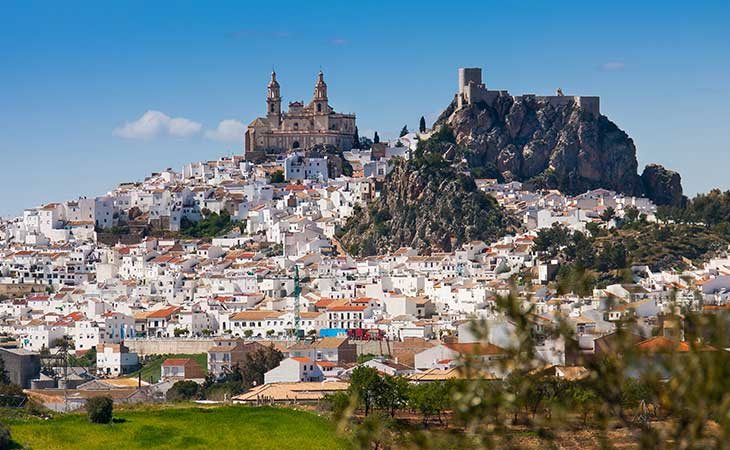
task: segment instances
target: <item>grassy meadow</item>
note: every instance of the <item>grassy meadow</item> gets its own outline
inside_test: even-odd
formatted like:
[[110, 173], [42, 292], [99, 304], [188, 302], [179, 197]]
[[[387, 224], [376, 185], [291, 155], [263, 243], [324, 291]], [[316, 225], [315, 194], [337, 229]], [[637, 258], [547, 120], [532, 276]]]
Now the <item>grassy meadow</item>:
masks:
[[114, 410], [114, 423], [106, 425], [91, 424], [85, 414], [77, 413], [59, 415], [49, 420], [35, 419], [11, 419], [7, 421], [16, 447], [39, 450], [91, 449], [196, 449], [200, 448], [281, 450], [292, 449], [330, 449], [334, 450], [347, 448], [347, 443], [336, 435], [334, 424], [326, 418], [307, 412], [284, 408], [232, 406], [208, 407], [196, 407], [188, 405], [181, 407], [153, 406]]

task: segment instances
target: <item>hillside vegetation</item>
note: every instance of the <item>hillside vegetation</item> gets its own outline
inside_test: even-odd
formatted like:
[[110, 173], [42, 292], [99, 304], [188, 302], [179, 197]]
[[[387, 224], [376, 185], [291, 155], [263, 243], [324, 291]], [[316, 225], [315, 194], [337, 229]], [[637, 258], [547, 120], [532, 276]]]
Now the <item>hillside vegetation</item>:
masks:
[[631, 266], [647, 266], [652, 270], [681, 270], [693, 265], [700, 266], [704, 261], [728, 248], [730, 235], [719, 232], [716, 228], [694, 224], [676, 223], [650, 223], [640, 218], [632, 218], [615, 229], [607, 230], [591, 224], [587, 233], [574, 232], [560, 225], [540, 231], [535, 241], [535, 249], [543, 260], [558, 258], [562, 263], [557, 279], [559, 293], [573, 292], [583, 295], [589, 295], [594, 287], [602, 287], [615, 282], [632, 282]]
[[474, 179], [468, 171], [462, 170], [450, 160], [455, 146], [452, 135], [446, 130], [421, 143], [410, 161], [397, 163], [386, 179], [379, 198], [357, 211], [350, 219], [339, 236], [342, 243], [350, 254], [364, 256], [387, 253], [403, 246], [409, 246], [426, 253], [433, 251], [450, 251], [466, 242], [473, 240], [493, 241], [507, 232], [514, 223], [495, 200], [477, 189]]

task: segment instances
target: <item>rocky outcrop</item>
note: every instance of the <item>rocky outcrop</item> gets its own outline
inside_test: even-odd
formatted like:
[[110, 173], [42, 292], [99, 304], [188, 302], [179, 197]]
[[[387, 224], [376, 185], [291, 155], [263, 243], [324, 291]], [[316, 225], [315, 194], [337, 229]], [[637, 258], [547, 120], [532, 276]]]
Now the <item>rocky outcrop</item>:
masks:
[[669, 170], [658, 164], [648, 164], [645, 168], [641, 176], [642, 181], [646, 195], [650, 198], [658, 205], [664, 205], [683, 206], [686, 202], [686, 198], [682, 194], [681, 177], [679, 173]]
[[[379, 198], [358, 210], [348, 222], [339, 238], [342, 245], [353, 255], [365, 256], [390, 252], [404, 246], [416, 247], [422, 254], [434, 251], [450, 251], [464, 243], [474, 240], [492, 241], [509, 230], [514, 221], [509, 218], [495, 200], [477, 189], [474, 179], [467, 173], [461, 173], [439, 154], [433, 153], [425, 157], [399, 163], [387, 177]], [[441, 149], [445, 154], [453, 148], [447, 144]]]
[[[513, 97], [505, 93], [498, 96], [491, 105], [481, 102], [458, 109], [453, 101], [437, 120], [435, 127], [446, 125], [453, 131], [456, 143], [464, 150], [462, 156], [477, 177], [494, 170], [502, 180], [528, 182], [532, 187], [556, 188], [568, 194], [576, 194], [601, 187], [632, 195], [646, 195], [658, 203], [682, 201], [682, 189], [678, 176], [652, 185], [639, 175], [635, 144], [629, 136], [605, 116], [596, 116], [582, 109], [577, 104], [552, 105], [535, 97]], [[659, 174], [674, 173], [653, 165], [646, 177], [650, 180]]]

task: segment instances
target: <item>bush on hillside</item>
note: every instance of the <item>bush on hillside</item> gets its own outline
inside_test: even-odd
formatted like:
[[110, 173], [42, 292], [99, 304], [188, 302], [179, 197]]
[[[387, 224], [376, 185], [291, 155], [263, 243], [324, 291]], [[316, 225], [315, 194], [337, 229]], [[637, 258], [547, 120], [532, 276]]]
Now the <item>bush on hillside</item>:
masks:
[[86, 408], [90, 422], [94, 423], [103, 424], [109, 423], [112, 421], [113, 401], [110, 397], [102, 396], [86, 399]]

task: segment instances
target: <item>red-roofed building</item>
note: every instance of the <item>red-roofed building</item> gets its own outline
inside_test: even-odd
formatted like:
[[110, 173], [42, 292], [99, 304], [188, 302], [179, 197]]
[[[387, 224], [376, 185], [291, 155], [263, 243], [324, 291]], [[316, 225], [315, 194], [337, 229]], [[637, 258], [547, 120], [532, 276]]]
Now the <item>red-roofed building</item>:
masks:
[[165, 381], [174, 380], [199, 379], [205, 378], [205, 371], [195, 360], [188, 358], [171, 358], [164, 361], [161, 366], [161, 380]]
[[[654, 353], [667, 353], [671, 352], [684, 353], [690, 352], [692, 348], [691, 342], [675, 340], [665, 336], [656, 336], [640, 342], [636, 344], [636, 348], [641, 352]], [[703, 344], [698, 344], [694, 351], [716, 351], [715, 347]]]
[[360, 304], [356, 305], [352, 304], [332, 306], [327, 308], [327, 320], [329, 328], [349, 329], [358, 328], [363, 328], [363, 321], [372, 317], [372, 308], [368, 305]]
[[147, 336], [162, 337], [167, 335], [167, 327], [170, 321], [178, 314], [182, 307], [174, 306], [169, 306], [167, 307], [147, 312], [143, 315], [146, 322], [146, 331]]

